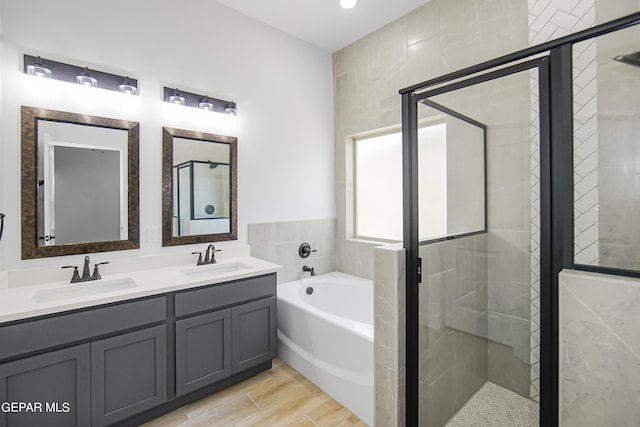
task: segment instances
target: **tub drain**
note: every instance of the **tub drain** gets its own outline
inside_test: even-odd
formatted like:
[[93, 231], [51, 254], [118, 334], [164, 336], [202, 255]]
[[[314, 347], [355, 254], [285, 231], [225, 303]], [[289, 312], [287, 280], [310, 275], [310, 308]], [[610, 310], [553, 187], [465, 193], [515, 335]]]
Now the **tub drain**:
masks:
[[311, 295], [314, 291], [312, 287], [310, 286], [306, 288], [306, 293], [309, 295]]

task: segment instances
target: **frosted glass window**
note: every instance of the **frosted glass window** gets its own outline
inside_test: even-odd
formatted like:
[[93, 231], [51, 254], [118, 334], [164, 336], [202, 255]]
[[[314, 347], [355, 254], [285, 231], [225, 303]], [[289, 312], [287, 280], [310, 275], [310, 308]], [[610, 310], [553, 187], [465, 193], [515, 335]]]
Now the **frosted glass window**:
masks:
[[356, 237], [380, 240], [402, 241], [402, 235], [402, 139], [401, 132], [355, 140], [355, 231]]
[[447, 235], [448, 220], [447, 215], [448, 200], [447, 159], [447, 128], [445, 123], [418, 128], [418, 172], [419, 206], [418, 210], [419, 224], [419, 241], [440, 237]]
[[[394, 132], [355, 140], [355, 166], [355, 237], [378, 240], [393, 241], [402, 241], [403, 227], [402, 172], [402, 132]], [[421, 227], [421, 240], [446, 235], [447, 231], [447, 147], [445, 123], [427, 125], [419, 128], [419, 188], [424, 189], [421, 193], [419, 211]]]

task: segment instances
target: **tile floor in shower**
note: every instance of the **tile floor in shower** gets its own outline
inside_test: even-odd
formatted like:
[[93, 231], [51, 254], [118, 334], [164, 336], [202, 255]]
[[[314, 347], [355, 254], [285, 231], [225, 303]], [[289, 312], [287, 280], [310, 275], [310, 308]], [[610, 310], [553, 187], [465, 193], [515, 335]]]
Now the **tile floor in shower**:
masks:
[[444, 427], [538, 427], [539, 404], [493, 383], [487, 382], [480, 389]]
[[143, 425], [142, 427], [228, 427], [232, 426], [243, 427], [265, 426], [300, 427], [366, 427], [366, 424], [292, 368], [276, 358], [271, 369], [174, 411]]

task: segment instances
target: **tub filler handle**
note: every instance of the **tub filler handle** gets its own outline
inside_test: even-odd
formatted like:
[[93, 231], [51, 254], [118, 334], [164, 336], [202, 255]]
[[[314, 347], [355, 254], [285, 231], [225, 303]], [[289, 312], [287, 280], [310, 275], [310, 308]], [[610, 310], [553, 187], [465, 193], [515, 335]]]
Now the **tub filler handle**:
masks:
[[303, 243], [299, 246], [298, 253], [301, 258], [308, 258], [312, 252], [317, 252], [317, 250], [312, 250], [310, 244], [305, 242], [306, 243]]

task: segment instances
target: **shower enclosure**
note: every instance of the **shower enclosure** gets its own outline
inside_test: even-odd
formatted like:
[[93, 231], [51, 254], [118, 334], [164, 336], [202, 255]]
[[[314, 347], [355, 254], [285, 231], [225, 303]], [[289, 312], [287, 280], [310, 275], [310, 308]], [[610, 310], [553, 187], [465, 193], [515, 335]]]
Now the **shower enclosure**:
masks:
[[[623, 103], [624, 92], [640, 90], [640, 54], [631, 54], [640, 39], [639, 13], [566, 37], [404, 89], [403, 96], [404, 241], [406, 252], [407, 344], [407, 425], [428, 427], [478, 425], [558, 425], [558, 273], [564, 268], [637, 276], [640, 264], [637, 252], [640, 242], [629, 213], [623, 214], [615, 208], [626, 207], [629, 212], [640, 212], [640, 183], [628, 168], [637, 168], [636, 158], [623, 159], [614, 144], [624, 140], [624, 134], [597, 142], [598, 126], [611, 134], [619, 133], [619, 120], [627, 120], [627, 133], [639, 129], [640, 115], [633, 96]], [[599, 86], [584, 54], [597, 48]], [[443, 139], [424, 129], [434, 126], [444, 126]], [[587, 98], [590, 88], [598, 94], [600, 101]], [[624, 186], [624, 171], [631, 182]], [[626, 145], [634, 145], [630, 134]]]

